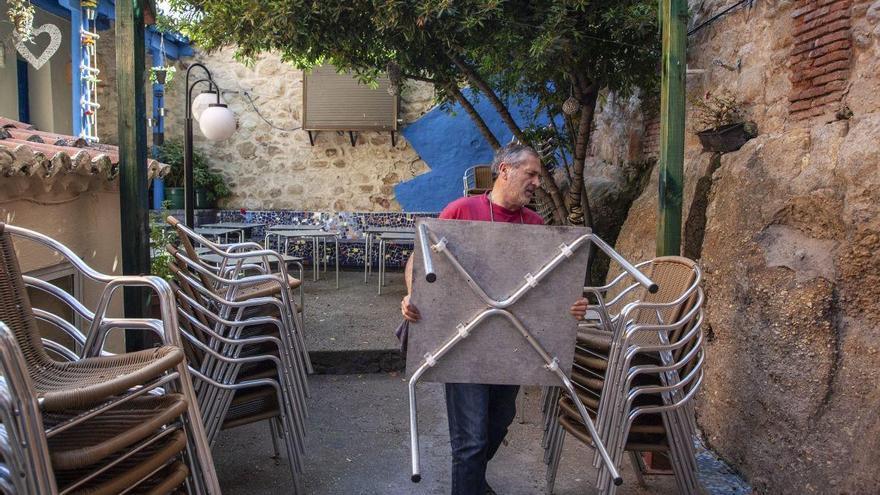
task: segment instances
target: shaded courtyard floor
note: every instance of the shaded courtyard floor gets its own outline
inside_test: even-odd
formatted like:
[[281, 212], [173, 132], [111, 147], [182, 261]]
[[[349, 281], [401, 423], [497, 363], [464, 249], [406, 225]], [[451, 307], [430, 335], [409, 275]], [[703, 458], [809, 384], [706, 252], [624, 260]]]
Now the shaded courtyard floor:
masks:
[[[307, 493], [318, 495], [345, 494], [359, 495], [388, 494], [449, 494], [450, 457], [443, 390], [440, 384], [427, 383], [418, 385], [423, 481], [415, 485], [410, 480], [408, 401], [403, 372], [316, 375], [312, 377], [304, 483]], [[402, 274], [388, 274], [389, 285], [377, 296], [375, 274], [365, 286], [362, 272], [341, 272], [339, 291], [330, 272], [322, 281], [306, 283], [306, 317], [307, 343], [312, 351], [353, 357], [360, 353], [392, 354], [398, 347], [392, 332], [399, 321], [398, 304], [404, 292]], [[291, 477], [285, 458], [273, 461], [268, 423], [263, 422], [222, 432], [213, 451], [224, 494], [277, 494], [293, 492]], [[529, 387], [520, 392], [519, 413], [504, 445], [489, 466], [488, 479], [499, 495], [547, 494], [541, 440], [540, 389]], [[566, 443], [554, 493], [558, 495], [596, 493], [593, 484], [597, 472], [591, 466], [592, 450], [570, 439]], [[700, 477], [708, 493], [736, 495], [751, 494], [751, 489], [707, 452], [700, 453]], [[650, 476], [646, 487], [639, 486], [628, 462], [623, 467], [624, 482], [619, 494], [676, 494], [675, 481], [669, 476]]]

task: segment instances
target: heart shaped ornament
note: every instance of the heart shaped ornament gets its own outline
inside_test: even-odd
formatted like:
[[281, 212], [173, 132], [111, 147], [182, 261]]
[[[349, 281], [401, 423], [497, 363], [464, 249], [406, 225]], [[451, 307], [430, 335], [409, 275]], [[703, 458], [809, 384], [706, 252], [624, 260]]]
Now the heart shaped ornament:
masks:
[[45, 24], [32, 30], [32, 39], [36, 39], [40, 34], [47, 34], [49, 37], [49, 44], [38, 58], [31, 52], [27, 43], [23, 40], [16, 44], [16, 49], [21, 56], [36, 69], [38, 70], [55, 54], [59, 47], [62, 39], [62, 35], [60, 30], [57, 26], [50, 24]]

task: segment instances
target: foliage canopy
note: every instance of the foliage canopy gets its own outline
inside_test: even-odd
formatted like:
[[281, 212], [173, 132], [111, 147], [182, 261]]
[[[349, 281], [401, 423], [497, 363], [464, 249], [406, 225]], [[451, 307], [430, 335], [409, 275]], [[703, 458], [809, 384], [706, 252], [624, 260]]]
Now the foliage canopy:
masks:
[[[555, 221], [589, 222], [589, 205], [582, 194], [583, 168], [598, 94], [605, 90], [627, 93], [637, 89], [653, 92], [659, 79], [660, 43], [655, 0], [290, 0], [171, 0], [172, 15], [179, 20], [177, 28], [206, 50], [232, 45], [239, 60], [249, 61], [268, 51], [279, 53], [283, 60], [305, 69], [328, 62], [343, 70], [352, 70], [362, 81], [371, 82], [380, 71], [388, 71], [392, 80], [407, 78], [434, 82], [439, 101], [461, 103], [493, 148], [501, 145], [459, 90], [467, 85], [489, 100], [518, 140], [547, 149], [547, 142], [563, 147], [572, 161], [564, 164], [571, 185], [565, 199], [551, 174], [546, 170], [542, 182], [555, 211]], [[552, 128], [550, 133], [521, 130], [502, 101], [506, 95], [537, 100], [538, 109], [566, 125]], [[528, 141], [536, 136], [551, 140], [542, 143]], [[563, 113], [563, 104], [570, 99], [568, 111]]]

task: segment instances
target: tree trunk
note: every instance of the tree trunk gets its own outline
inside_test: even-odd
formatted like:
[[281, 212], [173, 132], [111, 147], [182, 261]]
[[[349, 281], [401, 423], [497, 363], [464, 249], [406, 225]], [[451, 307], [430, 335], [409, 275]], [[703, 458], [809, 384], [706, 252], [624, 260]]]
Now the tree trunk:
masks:
[[449, 85], [447, 88], [450, 93], [455, 99], [465, 110], [477, 126], [480, 132], [491, 146], [493, 150], [498, 150], [501, 146], [499, 142], [483, 119], [468, 100], [464, 96], [458, 88], [453, 85]]
[[577, 78], [577, 82], [574, 86], [576, 98], [581, 102], [581, 107], [575, 143], [572, 183], [569, 188], [569, 202], [570, 208], [568, 218], [569, 223], [576, 225], [585, 225], [585, 218], [590, 212], [584, 211], [590, 207], [588, 201], [584, 201], [585, 196], [584, 171], [587, 148], [590, 141], [591, 130], [598, 94], [598, 84], [594, 83], [588, 85], [581, 79]]
[[[505, 105], [486, 81], [461, 59], [450, 53], [449, 58], [469, 80], [475, 86], [484, 93], [515, 137], [524, 144], [530, 144]], [[554, 218], [565, 218], [568, 213], [560, 189], [548, 171], [542, 165], [541, 172], [542, 184], [547, 190], [556, 211]]]

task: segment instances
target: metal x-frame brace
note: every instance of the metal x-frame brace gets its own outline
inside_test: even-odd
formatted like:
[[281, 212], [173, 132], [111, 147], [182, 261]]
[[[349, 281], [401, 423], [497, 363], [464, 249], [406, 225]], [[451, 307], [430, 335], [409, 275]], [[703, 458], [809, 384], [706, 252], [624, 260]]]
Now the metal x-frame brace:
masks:
[[497, 300], [491, 298], [459, 262], [452, 252], [447, 248], [448, 242], [445, 237], [438, 240], [423, 222], [418, 227], [422, 258], [427, 282], [432, 283], [436, 281], [431, 253], [442, 253], [461, 275], [472, 290], [487, 306], [468, 322], [458, 324], [455, 332], [437, 351], [425, 353], [423, 362], [412, 375], [408, 385], [410, 410], [412, 482], [421, 481], [417, 413], [415, 386], [421, 376], [484, 321], [493, 316], [505, 317], [543, 360], [545, 369], [555, 374], [569, 394], [590, 434], [607, 470], [617, 486], [622, 483], [622, 478], [610, 457], [586, 409], [577, 396], [571, 382], [560, 367], [558, 358], [550, 355], [515, 315], [509, 309], [577, 249], [592, 242], [620, 265], [651, 292], [657, 292], [657, 285], [633, 266], [603, 241], [592, 233], [581, 236], [569, 244], [560, 244], [558, 252], [535, 274], [527, 273], [523, 284], [505, 299]]

